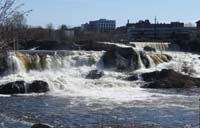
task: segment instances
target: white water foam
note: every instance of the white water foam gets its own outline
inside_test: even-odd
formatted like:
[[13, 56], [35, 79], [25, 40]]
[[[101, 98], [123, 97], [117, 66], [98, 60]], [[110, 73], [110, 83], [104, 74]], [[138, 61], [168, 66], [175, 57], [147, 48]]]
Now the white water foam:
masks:
[[[42, 80], [47, 82], [50, 86], [50, 91], [47, 95], [61, 96], [68, 97], [84, 97], [88, 102], [92, 100], [100, 100], [104, 102], [107, 101], [113, 101], [117, 103], [121, 103], [128, 102], [136, 100], [142, 100], [144, 101], [157, 99], [161, 97], [165, 97], [165, 94], [149, 92], [144, 89], [140, 88], [141, 84], [141, 81], [131, 82], [125, 81], [121, 78], [126, 78], [130, 74], [126, 73], [104, 70], [105, 76], [98, 80], [93, 80], [85, 79], [86, 76], [91, 70], [96, 69], [103, 70], [100, 61], [102, 56], [104, 52], [97, 52], [75, 51], [68, 51], [64, 56], [59, 55], [57, 52], [53, 53], [55, 55], [48, 55], [46, 60], [47, 64], [44, 70], [31, 70], [27, 72], [25, 67], [19, 59], [14, 54], [10, 54], [10, 58], [8, 59], [11, 63], [11, 65], [15, 65], [14, 68], [16, 68], [15, 73], [9, 75], [1, 78], [0, 84], [4, 84], [10, 82], [19, 80], [23, 80], [27, 82], [30, 82], [34, 80]], [[196, 71], [196, 75], [200, 77], [200, 73], [198, 73], [200, 65], [200, 60], [198, 59], [198, 55], [189, 54], [185, 53], [166, 52], [173, 57], [172, 61], [168, 63], [164, 63], [148, 69], [142, 68], [133, 72], [147, 72], [164, 69], [165, 68], [172, 68], [178, 70], [177, 66], [184, 61], [193, 62], [194, 68]], [[36, 62], [37, 68], [41, 66], [39, 62]]]

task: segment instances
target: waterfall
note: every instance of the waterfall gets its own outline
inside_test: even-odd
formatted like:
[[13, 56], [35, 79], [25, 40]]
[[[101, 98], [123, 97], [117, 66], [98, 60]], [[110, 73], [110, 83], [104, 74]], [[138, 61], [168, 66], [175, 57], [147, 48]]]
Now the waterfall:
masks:
[[145, 67], [143, 60], [142, 62], [142, 58], [140, 52], [141, 51], [135, 50], [137, 54], [138, 58], [138, 62], [140, 67], [140, 69], [144, 69]]
[[[76, 51], [34, 51], [36, 52], [30, 51], [19, 51], [17, 52], [9, 52], [7, 61], [8, 65], [9, 73], [28, 72], [32, 70], [42, 71], [47, 70], [52, 70], [67, 69], [75, 67], [85, 66], [89, 66], [96, 65], [94, 66], [104, 67], [99, 65], [102, 57], [104, 53], [105, 52], [96, 52]], [[138, 67], [139, 69], [143, 69], [151, 67], [152, 67], [161, 63], [168, 62], [171, 60], [171, 57], [165, 54], [157, 54], [149, 53], [147, 54], [142, 51], [135, 49], [134, 50], [137, 55]], [[119, 60], [116, 62], [120, 64], [117, 65], [126, 65], [127, 63], [126, 61], [121, 61]], [[118, 59], [120, 59], [119, 55]], [[121, 60], [123, 60], [123, 58], [121, 58]]]
[[137, 47], [135, 48], [142, 48], [142, 49], [147, 46], [152, 47], [150, 48], [154, 48], [161, 51], [164, 51], [169, 48], [170, 43], [166, 42], [132, 42], [129, 44], [133, 44]]
[[15, 52], [9, 52], [8, 55], [6, 62], [7, 61], [8, 68], [8, 72], [11, 73], [24, 72], [25, 70], [24, 64], [23, 63], [18, 57]]
[[153, 61], [155, 65], [156, 63], [156, 65], [161, 63], [168, 62], [172, 60], [171, 56], [170, 56], [166, 54], [153, 54], [151, 55], [150, 56], [150, 57]]
[[34, 51], [36, 52], [28, 51], [19, 51], [17, 52], [9, 52], [7, 61], [8, 67], [10, 73], [25, 72], [27, 72], [31, 70], [36, 70], [40, 71], [47, 70], [55, 70], [63, 68], [67, 68], [83, 66], [86, 65], [86, 66], [90, 66], [97, 63], [100, 59], [103, 53], [104, 52], [97, 52], [93, 54], [91, 53], [93, 52], [74, 51], [47, 51]]
[[[149, 97], [148, 93], [144, 93], [139, 87], [141, 85], [135, 84], [132, 82], [126, 81], [123, 79], [129, 77], [133, 73], [138, 72], [151, 71], [155, 69], [153, 67], [160, 69], [160, 63], [168, 62], [170, 59], [169, 55], [154, 53], [146, 53], [143, 51], [136, 48], [131, 47], [128, 52], [131, 54], [127, 54], [127, 48], [121, 49], [121, 53], [117, 54], [117, 58], [122, 60], [119, 65], [134, 65], [138, 68], [131, 68], [125, 71], [121, 71], [111, 68], [107, 70], [104, 66], [104, 62], [102, 59], [106, 52], [102, 51], [96, 52], [98, 51], [23, 51], [9, 52], [7, 59], [8, 64], [9, 74], [7, 74], [1, 79], [0, 84], [1, 85], [11, 82], [18, 81], [24, 81], [27, 83], [31, 83], [32, 81], [39, 80], [47, 82], [49, 85], [50, 90], [49, 94], [53, 95], [57, 95], [78, 96], [82, 96], [92, 98], [109, 98], [115, 100], [129, 100], [130, 94], [135, 94], [132, 98], [140, 99], [139, 94], [141, 97], [141, 99]], [[95, 80], [90, 79], [86, 79], [86, 77], [91, 71], [96, 69], [104, 72], [104, 76], [99, 79]], [[130, 63], [124, 63], [123, 59], [131, 59]], [[133, 57], [126, 57], [131, 55]], [[125, 95], [120, 95], [123, 93]], [[111, 57], [108, 59], [112, 59]], [[147, 66], [149, 62], [149, 66]]]

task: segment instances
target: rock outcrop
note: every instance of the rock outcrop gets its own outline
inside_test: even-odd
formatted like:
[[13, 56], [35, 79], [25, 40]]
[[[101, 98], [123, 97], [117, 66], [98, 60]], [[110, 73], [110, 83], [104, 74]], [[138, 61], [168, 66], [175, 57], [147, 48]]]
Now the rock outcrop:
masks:
[[30, 93], [39, 93], [48, 92], [49, 90], [49, 86], [47, 82], [41, 81], [34, 81], [30, 84], [28, 84], [27, 92]]
[[153, 60], [154, 64], [158, 65], [159, 64], [167, 62], [169, 62], [173, 59], [172, 58], [170, 55], [164, 54], [152, 54], [154, 55], [150, 55], [150, 58]]
[[150, 68], [151, 65], [150, 64], [149, 58], [147, 56], [145, 52], [140, 51], [140, 55], [142, 62], [146, 68]]
[[0, 94], [18, 94], [33, 93], [39, 93], [48, 92], [49, 90], [49, 88], [48, 83], [47, 83], [43, 81], [34, 81], [31, 83], [27, 83], [24, 81], [14, 81], [16, 82], [12, 82], [2, 85], [0, 85]]
[[172, 70], [169, 70], [165, 69], [161, 71], [157, 71], [149, 73], [142, 74], [141, 76], [144, 81], [149, 82], [142, 87], [147, 88], [163, 88], [161, 89], [168, 88], [187, 88], [196, 87], [200, 87], [200, 79], [198, 78], [193, 78], [189, 76], [184, 75], [180, 73], [176, 72]]
[[4, 75], [4, 72], [5, 74], [8, 68], [7, 61], [6, 63], [7, 55], [6, 53], [0, 53], [0, 76]]
[[133, 75], [129, 77], [124, 80], [131, 81], [135, 81], [139, 80], [138, 75]]
[[156, 49], [148, 46], [145, 46], [144, 49], [144, 51], [152, 52], [156, 52]]
[[104, 67], [107, 68], [114, 68], [121, 71], [128, 70], [134, 70], [139, 68], [140, 67], [139, 60], [139, 56], [137, 52], [131, 47], [116, 47], [106, 52], [103, 56]]
[[14, 81], [16, 82], [12, 82], [2, 85], [0, 85], [0, 94], [24, 94], [26, 91], [26, 86], [25, 88], [26, 84], [24, 81]]
[[112, 69], [116, 69], [119, 71], [132, 71], [140, 68], [144, 66], [146, 68], [150, 68], [152, 64], [151, 65], [152, 61], [155, 65], [162, 63], [169, 62], [172, 60], [172, 57], [166, 54], [150, 54], [150, 55], [143, 51], [140, 51], [129, 46], [124, 47], [118, 46], [116, 44], [115, 48], [114, 46], [103, 55], [103, 60], [105, 69], [106, 68]]
[[102, 71], [97, 70], [94, 70], [90, 71], [88, 75], [85, 77], [88, 79], [99, 79], [104, 76], [104, 72]]

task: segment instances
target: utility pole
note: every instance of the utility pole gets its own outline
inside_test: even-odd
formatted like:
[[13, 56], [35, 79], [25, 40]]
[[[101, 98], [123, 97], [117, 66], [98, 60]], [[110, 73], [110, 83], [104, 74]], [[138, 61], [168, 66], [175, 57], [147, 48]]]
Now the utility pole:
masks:
[[155, 15], [155, 19], [154, 32], [154, 40], [156, 40], [157, 36], [157, 19]]

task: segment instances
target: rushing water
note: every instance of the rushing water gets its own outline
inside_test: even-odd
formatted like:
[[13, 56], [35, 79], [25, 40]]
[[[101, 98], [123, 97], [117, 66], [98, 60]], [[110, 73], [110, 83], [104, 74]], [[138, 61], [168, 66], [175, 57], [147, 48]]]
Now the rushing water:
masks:
[[[139, 87], [144, 83], [140, 80], [133, 82], [123, 80], [131, 74], [127, 72], [117, 72], [113, 70], [107, 70], [103, 68], [103, 64], [101, 58], [104, 52], [82, 51], [28, 51], [20, 51], [20, 53], [15, 53], [11, 52], [8, 57], [8, 62], [10, 66], [8, 73], [6, 76], [1, 77], [0, 84], [2, 84], [18, 80], [25, 80], [26, 82], [30, 82], [34, 80], [42, 80], [48, 82], [50, 88], [50, 92], [43, 94], [37, 94], [15, 95], [11, 96], [5, 95], [0, 95], [0, 127], [5, 128], [30, 128], [31, 125], [35, 123], [45, 123], [60, 127], [79, 127], [83, 126], [88, 127], [95, 127], [103, 125], [107, 126], [120, 124], [120, 125], [125, 127], [129, 126], [164, 127], [198, 127], [199, 121], [199, 105], [200, 89], [178, 89], [163, 90], [143, 89]], [[184, 66], [191, 68], [191, 76], [200, 77], [200, 64], [199, 55], [184, 53], [166, 52], [174, 58], [170, 63], [163, 63], [156, 65], [150, 57], [152, 53], [149, 53], [149, 61], [151, 61], [151, 68], [147, 69], [143, 67], [131, 73], [139, 72], [138, 73], [160, 70], [164, 68], [171, 69], [181, 72], [181, 67]], [[105, 76], [98, 80], [85, 79], [86, 75], [93, 69], [103, 70], [105, 72]]]

